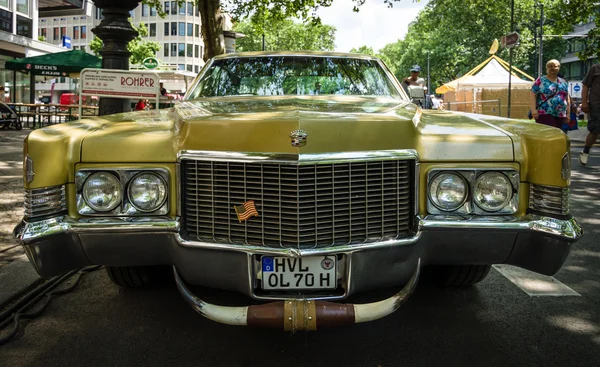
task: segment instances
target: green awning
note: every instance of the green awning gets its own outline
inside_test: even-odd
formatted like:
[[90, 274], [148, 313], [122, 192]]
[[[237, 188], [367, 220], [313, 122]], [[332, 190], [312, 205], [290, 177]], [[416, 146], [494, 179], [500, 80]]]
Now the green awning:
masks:
[[80, 50], [69, 51], [11, 60], [5, 61], [5, 68], [11, 70], [19, 71], [27, 73], [30, 72], [34, 75], [55, 76], [68, 76], [72, 73], [78, 73], [85, 68], [102, 68], [102, 62], [100, 58]]

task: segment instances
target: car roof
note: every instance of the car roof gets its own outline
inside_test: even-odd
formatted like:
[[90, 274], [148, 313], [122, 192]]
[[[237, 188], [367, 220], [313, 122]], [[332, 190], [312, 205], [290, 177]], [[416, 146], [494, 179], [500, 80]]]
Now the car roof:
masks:
[[231, 58], [248, 57], [258, 57], [281, 56], [304, 56], [327, 57], [343, 57], [365, 59], [378, 59], [377, 57], [369, 55], [356, 53], [350, 53], [326, 51], [255, 51], [253, 52], [244, 52], [223, 54], [214, 57], [215, 60]]

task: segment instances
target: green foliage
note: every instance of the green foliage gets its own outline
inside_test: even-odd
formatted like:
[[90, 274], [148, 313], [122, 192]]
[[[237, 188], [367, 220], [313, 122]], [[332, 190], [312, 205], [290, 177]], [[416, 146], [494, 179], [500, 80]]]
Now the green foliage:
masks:
[[[160, 44], [156, 42], [144, 40], [143, 37], [148, 37], [148, 29], [142, 21], [137, 28], [132, 22], [132, 27], [138, 32], [138, 36], [131, 41], [127, 46], [129, 53], [131, 51], [130, 64], [140, 64], [146, 57], [154, 57], [161, 48]], [[103, 41], [99, 38], [95, 36], [93, 40], [90, 43], [90, 48], [96, 56], [100, 56], [100, 52], [103, 46]]]
[[584, 49], [578, 53], [580, 59], [585, 60], [590, 57], [596, 56], [600, 56], [600, 26], [600, 7], [597, 1], [589, 0], [563, 0], [559, 1], [547, 1], [548, 6], [546, 9], [548, 18], [554, 22], [553, 27], [557, 32], [566, 33], [570, 32], [575, 24], [585, 24], [595, 19], [597, 27], [590, 30], [586, 38], [583, 39]]
[[38, 40], [44, 42], [46, 41], [46, 39], [43, 35], [39, 35], [41, 36], [38, 36]]
[[356, 49], [354, 48], [350, 50], [350, 53], [356, 53], [370, 55], [374, 56], [376, 55], [372, 47], [369, 47], [365, 45], [364, 45]]
[[236, 40], [236, 51], [258, 51], [262, 50], [262, 40], [263, 36], [262, 31], [264, 28], [265, 46], [265, 50], [301, 50], [330, 51], [334, 49], [335, 35], [335, 27], [328, 25], [308, 23], [298, 23], [291, 20], [269, 20], [268, 26], [259, 26], [247, 20], [236, 24], [234, 28], [235, 31], [245, 34], [245, 37]]
[[[386, 45], [378, 54], [399, 79], [407, 77], [411, 66], [418, 63], [422, 68], [422, 76], [427, 77], [427, 58], [430, 62], [431, 84], [433, 89], [466, 73], [490, 56], [489, 51], [494, 39], [500, 40], [501, 36], [511, 33], [511, 9], [506, 2], [496, 2], [485, 0], [431, 0], [410, 26], [404, 40], [400, 40], [395, 43]], [[533, 77], [537, 76], [536, 65], [537, 52], [535, 34], [536, 26], [539, 22], [539, 15], [536, 11], [534, 0], [514, 0], [515, 9], [514, 16], [514, 28], [520, 35], [519, 45], [513, 48], [513, 65], [524, 71]], [[544, 60], [563, 57], [566, 47], [565, 41], [559, 38], [544, 39]], [[507, 61], [509, 60], [509, 49], [500, 47], [496, 54]], [[544, 34], [550, 34], [553, 30], [550, 25], [545, 25]]]

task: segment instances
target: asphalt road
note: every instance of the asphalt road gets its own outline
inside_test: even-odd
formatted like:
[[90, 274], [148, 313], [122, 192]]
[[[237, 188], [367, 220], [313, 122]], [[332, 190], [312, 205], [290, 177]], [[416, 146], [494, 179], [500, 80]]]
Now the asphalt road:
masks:
[[555, 277], [582, 296], [557, 297], [549, 296], [531, 297], [494, 269], [482, 284], [466, 289], [450, 289], [420, 286], [410, 300], [392, 316], [373, 322], [335, 329], [291, 335], [282, 331], [243, 328], [218, 324], [199, 316], [185, 303], [173, 286], [152, 290], [133, 291], [120, 289], [112, 284], [103, 270], [88, 274], [74, 291], [55, 298], [41, 316], [27, 323], [16, 339], [0, 348], [0, 366], [47, 366], [114, 365], [275, 366], [466, 366], [600, 366], [600, 252], [598, 245], [600, 222], [597, 215], [600, 196], [600, 147], [593, 151], [588, 167], [580, 167], [576, 158], [582, 144], [573, 143], [573, 167], [572, 210], [586, 231], [585, 237], [575, 245], [564, 267]]

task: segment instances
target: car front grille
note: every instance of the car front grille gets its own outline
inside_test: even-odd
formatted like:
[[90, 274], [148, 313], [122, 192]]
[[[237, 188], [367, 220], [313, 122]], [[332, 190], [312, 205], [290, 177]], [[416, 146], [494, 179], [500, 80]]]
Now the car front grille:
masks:
[[66, 212], [66, 208], [65, 185], [56, 186], [37, 189], [25, 190], [24, 201], [24, 213], [26, 217], [30, 219], [38, 217], [42, 217]]
[[[322, 163], [300, 164], [296, 161], [286, 162], [247, 162], [189, 160], [182, 160], [182, 207], [184, 234], [188, 239], [209, 242], [241, 244], [302, 249], [361, 243], [406, 237], [411, 234], [414, 226], [414, 181], [415, 161], [395, 159], [342, 163]], [[233, 208], [253, 199], [259, 216], [240, 222]]]
[[570, 210], [569, 205], [569, 188], [558, 187], [534, 184], [531, 184], [530, 189], [529, 208], [535, 212], [559, 215], [568, 215]]

